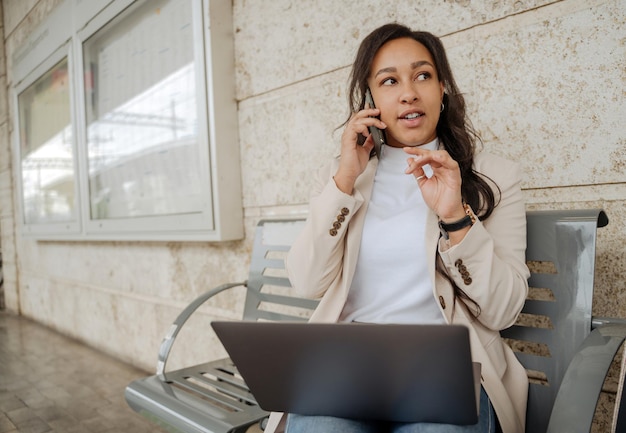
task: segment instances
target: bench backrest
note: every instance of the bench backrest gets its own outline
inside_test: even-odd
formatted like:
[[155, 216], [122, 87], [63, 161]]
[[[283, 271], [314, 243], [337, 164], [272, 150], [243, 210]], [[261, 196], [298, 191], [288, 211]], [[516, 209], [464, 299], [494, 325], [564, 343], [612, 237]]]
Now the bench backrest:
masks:
[[[596, 229], [609, 223], [606, 214], [600, 210], [576, 210], [572, 211], [527, 211], [527, 262], [531, 272], [529, 297], [516, 325], [502, 332], [529, 374], [530, 383], [527, 422], [527, 432], [542, 433], [546, 431], [552, 407], [565, 372], [574, 353], [591, 331], [596, 235]], [[257, 226], [247, 286], [248, 290], [244, 310], [244, 320], [307, 320], [319, 301], [294, 297], [290, 290], [291, 286], [284, 269], [284, 258], [291, 244], [304, 225], [304, 220], [260, 221]]]
[[608, 218], [602, 210], [574, 210], [570, 211], [543, 211], [527, 212], [527, 237], [528, 241], [526, 257], [531, 274], [529, 281], [529, 295], [517, 324], [501, 333], [515, 350], [518, 358], [527, 370], [530, 382], [526, 432], [542, 433], [546, 431], [556, 396], [567, 368], [576, 351], [591, 331], [596, 239], [597, 227], [608, 225]]
[[263, 220], [257, 225], [251, 259], [249, 277], [247, 281], [248, 290], [245, 303], [243, 315], [243, 320], [270, 321], [288, 320], [293, 321], [306, 321], [319, 302], [315, 300], [304, 299], [293, 296], [290, 282], [286, 274], [284, 263], [284, 259], [293, 241], [304, 225], [304, 220]]

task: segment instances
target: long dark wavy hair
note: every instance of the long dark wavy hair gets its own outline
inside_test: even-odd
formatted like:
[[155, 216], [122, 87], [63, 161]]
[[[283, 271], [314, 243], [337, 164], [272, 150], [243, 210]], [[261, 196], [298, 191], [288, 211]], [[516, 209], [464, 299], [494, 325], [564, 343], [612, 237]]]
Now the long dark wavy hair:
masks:
[[[461, 191], [463, 200], [470, 205], [480, 220], [487, 219], [499, 202], [500, 192], [499, 187], [490, 179], [474, 170], [473, 166], [476, 143], [482, 141], [466, 116], [465, 100], [458, 88], [452, 73], [443, 44], [439, 38], [429, 32], [415, 31], [401, 24], [391, 23], [382, 26], [372, 32], [362, 41], [355, 58], [351, 73], [348, 93], [350, 113], [362, 110], [365, 105], [365, 93], [368, 87], [368, 79], [371, 73], [371, 65], [376, 54], [383, 45], [390, 41], [401, 38], [411, 38], [423, 45], [430, 53], [434, 61], [438, 79], [444, 86], [443, 109], [436, 128], [439, 141], [454, 160], [459, 164], [462, 181]], [[480, 306], [458, 287], [447, 273], [439, 256], [436, 269], [454, 286], [455, 295], [474, 306], [472, 313], [476, 316], [480, 314]], [[497, 191], [497, 197], [493, 189]]]

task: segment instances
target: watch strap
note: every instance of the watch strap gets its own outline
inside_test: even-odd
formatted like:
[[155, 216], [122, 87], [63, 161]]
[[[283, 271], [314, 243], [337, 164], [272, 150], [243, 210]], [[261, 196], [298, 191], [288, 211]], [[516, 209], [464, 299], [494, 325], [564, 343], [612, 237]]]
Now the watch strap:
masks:
[[439, 227], [443, 236], [447, 241], [449, 238], [449, 233], [452, 232], [458, 231], [474, 224], [475, 220], [474, 214], [469, 205], [463, 204], [464, 208], [467, 214], [462, 218], [458, 220], [451, 223], [445, 223], [439, 219]]

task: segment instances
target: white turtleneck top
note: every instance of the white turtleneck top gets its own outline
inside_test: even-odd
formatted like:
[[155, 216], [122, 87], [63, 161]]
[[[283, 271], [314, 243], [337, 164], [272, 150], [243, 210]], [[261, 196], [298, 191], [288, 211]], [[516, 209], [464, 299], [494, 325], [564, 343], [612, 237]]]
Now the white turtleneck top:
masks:
[[[428, 210], [414, 176], [404, 174], [409, 156], [400, 148], [383, 146], [382, 156], [379, 161], [374, 181], [371, 199], [367, 208], [358, 260], [348, 298], [339, 320], [374, 323], [407, 323], [444, 324], [445, 320], [433, 296], [433, 286], [428, 274], [427, 261], [434, 258], [426, 255], [424, 244], [426, 221]], [[434, 140], [422, 147], [433, 150], [438, 148], [438, 141]]]

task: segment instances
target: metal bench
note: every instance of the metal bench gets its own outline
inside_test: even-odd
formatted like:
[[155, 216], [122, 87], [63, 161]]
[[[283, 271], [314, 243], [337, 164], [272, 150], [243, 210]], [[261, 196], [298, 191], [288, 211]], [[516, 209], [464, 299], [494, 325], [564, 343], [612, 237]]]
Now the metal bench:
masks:
[[202, 364], [170, 372], [165, 371], [168, 357], [173, 344], [183, 325], [196, 309], [215, 295], [238, 286], [245, 286], [247, 290], [243, 315], [244, 320], [277, 320], [306, 321], [317, 305], [317, 301], [289, 296], [276, 287], [291, 288], [284, 271], [284, 258], [295, 236], [304, 224], [303, 220], [263, 220], [257, 225], [250, 265], [248, 280], [219, 286], [195, 299], [176, 319], [161, 344], [158, 355], [157, 373], [152, 376], [134, 381], [125, 389], [125, 397], [130, 407], [171, 432], [208, 433], [227, 432], [240, 433], [267, 417], [267, 413], [259, 407], [232, 363], [228, 358]]
[[[616, 352], [626, 336], [626, 325], [618, 319], [591, 319], [595, 254], [596, 228], [608, 224], [608, 219], [602, 210], [583, 211], [544, 211], [528, 212], [528, 241], [527, 258], [532, 274], [530, 280], [531, 294], [517, 325], [503, 332], [529, 373], [531, 383], [527, 417], [527, 432], [538, 433], [589, 432], [596, 405], [604, 379]], [[217, 294], [237, 286], [245, 286], [247, 290], [243, 320], [306, 320], [318, 302], [288, 295], [290, 284], [284, 273], [283, 258], [303, 224], [303, 220], [263, 220], [257, 225], [248, 281], [222, 285], [198, 297], [178, 316], [159, 348], [157, 374], [136, 380], [127, 386], [125, 396], [129, 406], [168, 431], [193, 433], [244, 432], [266, 419], [268, 413], [260, 409], [230, 359], [223, 359], [169, 372], [165, 370], [172, 344], [185, 322], [198, 307]], [[620, 408], [617, 420], [624, 426], [626, 416]]]

